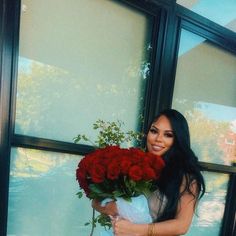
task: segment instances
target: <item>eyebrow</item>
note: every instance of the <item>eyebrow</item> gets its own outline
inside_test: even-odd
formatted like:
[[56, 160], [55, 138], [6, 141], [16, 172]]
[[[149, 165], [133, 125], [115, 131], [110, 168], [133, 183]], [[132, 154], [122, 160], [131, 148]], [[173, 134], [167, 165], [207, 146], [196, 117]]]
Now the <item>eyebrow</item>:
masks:
[[[152, 124], [151, 127], [152, 128], [156, 128], [154, 129], [159, 130], [156, 126]], [[169, 132], [173, 133], [173, 130], [164, 130], [165, 132]]]

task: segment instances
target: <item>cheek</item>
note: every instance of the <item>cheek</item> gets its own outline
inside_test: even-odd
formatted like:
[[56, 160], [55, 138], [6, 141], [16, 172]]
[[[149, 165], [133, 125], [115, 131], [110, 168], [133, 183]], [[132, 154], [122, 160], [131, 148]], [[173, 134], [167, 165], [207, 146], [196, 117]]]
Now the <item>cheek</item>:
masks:
[[150, 134], [148, 134], [146, 140], [146, 145], [149, 152], [150, 147], [151, 139], [151, 138]]
[[172, 139], [168, 140], [166, 144], [167, 144], [168, 149], [171, 148], [172, 144], [173, 146], [174, 141], [175, 140]]

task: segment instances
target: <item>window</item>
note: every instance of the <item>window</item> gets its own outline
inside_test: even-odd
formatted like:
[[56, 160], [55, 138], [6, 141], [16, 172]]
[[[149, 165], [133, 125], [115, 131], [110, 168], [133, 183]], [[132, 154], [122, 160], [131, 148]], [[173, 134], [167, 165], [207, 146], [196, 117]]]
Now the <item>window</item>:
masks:
[[[75, 179], [75, 171], [81, 156], [69, 154], [71, 150], [69, 145], [77, 134], [85, 134], [93, 139], [96, 135], [93, 130], [93, 123], [99, 119], [110, 121], [123, 120], [126, 130], [140, 130], [145, 101], [146, 85], [150, 78], [150, 69], [152, 49], [152, 38], [153, 16], [117, 1], [98, 0], [94, 1], [83, 0], [79, 1], [42, 1], [22, 0], [21, 5], [18, 67], [17, 76], [14, 136], [19, 138], [11, 149], [10, 164], [9, 200], [7, 230], [9, 235], [79, 235], [89, 235], [91, 228], [83, 224], [91, 220], [92, 214], [91, 202], [85, 197], [79, 200], [76, 194], [80, 189]], [[55, 146], [59, 141], [57, 152], [47, 151], [48, 141]], [[30, 143], [38, 144], [43, 141], [42, 150], [28, 148]], [[99, 235], [101, 228], [97, 227], [94, 236]], [[19, 146], [18, 140], [25, 143], [23, 148]], [[64, 151], [62, 146], [67, 146], [67, 153], [59, 153]]]
[[[182, 112], [188, 120], [192, 143], [192, 147], [196, 154], [202, 162], [211, 172], [204, 172], [206, 181], [207, 191], [198, 208], [198, 212], [194, 218], [193, 224], [188, 235], [226, 235], [231, 233], [226, 228], [233, 228], [234, 219], [232, 205], [235, 204], [232, 200], [232, 190], [234, 183], [235, 174], [227, 175], [223, 173], [231, 173], [227, 166], [233, 166], [236, 161], [235, 150], [235, 146], [232, 141], [236, 133], [236, 128], [235, 124], [236, 118], [236, 83], [235, 79], [236, 67], [236, 54], [229, 50], [227, 42], [232, 39], [227, 39], [223, 42], [217, 38], [218, 33], [210, 28], [209, 33], [204, 30], [204, 22], [201, 26], [190, 23], [189, 16], [182, 21], [177, 64], [175, 78], [172, 107]], [[214, 209], [218, 209], [216, 214], [213, 210], [207, 210], [207, 205]], [[232, 218], [227, 224], [225, 221], [226, 217]], [[196, 22], [199, 22], [200, 17], [195, 16]], [[206, 34], [209, 38], [203, 36]], [[226, 140], [232, 140], [228, 143]]]
[[228, 153], [224, 138], [231, 135], [234, 137], [236, 134], [236, 83], [235, 79], [236, 69], [236, 56], [231, 53], [224, 50], [211, 43], [202, 37], [183, 29], [181, 34], [177, 68], [172, 106], [183, 113], [187, 118], [189, 123], [193, 142], [193, 146], [201, 161], [209, 162], [227, 165], [231, 165], [236, 161], [236, 157], [234, 153]]
[[[90, 202], [86, 199], [78, 200], [76, 194], [78, 187], [73, 174], [80, 157], [91, 150], [91, 146], [74, 144], [73, 139], [78, 133], [85, 134], [93, 139], [96, 135], [91, 126], [98, 119], [124, 121], [126, 130], [146, 130], [149, 122], [160, 109], [171, 107], [176, 108], [186, 115], [190, 125], [193, 147], [200, 159], [207, 185], [207, 193], [200, 203], [199, 210], [194, 218], [193, 226], [188, 235], [195, 236], [200, 234], [217, 235], [233, 235], [235, 231], [236, 194], [235, 139], [236, 86], [235, 82], [236, 54], [236, 42], [235, 5], [234, 1], [183, 1], [164, 0], [148, 1], [115, 0], [43, 1], [32, 0], [12, 1], [3, 0], [0, 5], [1, 29], [1, 37], [0, 110], [0, 234], [45, 235], [46, 223], [49, 235], [77, 235], [78, 231], [87, 236], [89, 229], [83, 225], [90, 216]], [[81, 215], [79, 209], [87, 209], [87, 214]], [[68, 192], [63, 192], [63, 185], [68, 187]], [[208, 206], [214, 208], [213, 214], [208, 210]], [[59, 207], [63, 208], [63, 213], [57, 211]], [[49, 211], [52, 217], [49, 224], [45, 220], [50, 220]], [[100, 228], [95, 233], [99, 234]]]
[[[15, 133], [20, 134], [63, 141], [72, 142], [78, 132], [93, 137], [92, 125], [97, 119], [110, 120], [121, 120], [125, 122], [127, 130], [136, 130], [140, 128], [140, 117], [143, 113], [145, 85], [149, 77], [149, 69], [150, 65], [152, 17], [142, 12], [113, 1], [98, 0], [94, 1], [35, 1], [23, 0], [22, 5], [20, 27], [19, 57], [16, 110]], [[89, 124], [92, 129], [87, 129]]]

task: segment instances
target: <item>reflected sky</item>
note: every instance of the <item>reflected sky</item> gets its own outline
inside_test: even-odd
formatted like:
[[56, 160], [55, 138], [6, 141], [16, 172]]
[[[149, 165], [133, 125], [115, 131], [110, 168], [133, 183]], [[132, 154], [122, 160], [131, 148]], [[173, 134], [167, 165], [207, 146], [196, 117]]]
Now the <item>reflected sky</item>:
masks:
[[208, 18], [217, 23], [224, 26], [231, 22], [231, 21], [235, 20], [236, 16], [235, 11], [236, 13], [236, 4], [235, 0], [226, 0], [222, 1], [212, 0], [200, 0], [190, 9], [197, 13]]
[[178, 55], [179, 57], [186, 53], [200, 44], [205, 41], [205, 38], [204, 38], [186, 30], [182, 29], [181, 34], [181, 39], [179, 47], [179, 51]]
[[232, 125], [233, 123], [236, 129], [236, 107], [225, 106], [223, 105], [210, 103], [204, 102], [200, 102], [196, 103], [198, 104], [201, 111], [209, 118], [213, 120], [220, 121], [232, 122]]
[[231, 22], [236, 19], [236, 13], [235, 15], [236, 9], [236, 1], [234, 0], [226, 0], [222, 1], [212, 0], [203, 0], [195, 1], [194, 0], [192, 4], [188, 3], [191, 1], [187, 0], [178, 0], [177, 3], [189, 8], [193, 11], [203, 16], [208, 18], [213, 21], [221, 25], [225, 26]]
[[[227, 29], [227, 25], [235, 21], [236, 19], [236, 1], [234, 0], [221, 1], [211, 0], [198, 0], [200, 1], [195, 1], [196, 3], [192, 3], [193, 5], [189, 8], [193, 11], [209, 19], [214, 22], [226, 27]], [[185, 30], [182, 30], [181, 35], [181, 43], [179, 51], [179, 56], [180, 56], [198, 45], [204, 41], [205, 41], [205, 39], [197, 35], [193, 36], [192, 34]], [[189, 0], [185, 0], [187, 1], [178, 1], [176, 2], [188, 8]], [[233, 25], [236, 24], [235, 22]]]

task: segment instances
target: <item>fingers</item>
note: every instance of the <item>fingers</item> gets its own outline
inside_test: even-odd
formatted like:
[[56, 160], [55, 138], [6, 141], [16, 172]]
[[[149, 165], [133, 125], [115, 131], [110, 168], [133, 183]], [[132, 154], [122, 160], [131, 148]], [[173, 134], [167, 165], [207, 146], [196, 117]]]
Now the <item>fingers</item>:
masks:
[[106, 204], [106, 209], [109, 213], [109, 214], [114, 216], [118, 214], [118, 212], [117, 207], [115, 201], [112, 201]]
[[111, 216], [112, 221], [110, 222], [112, 222], [113, 232], [115, 236], [118, 236], [118, 224], [117, 226], [119, 220], [120, 222], [121, 218], [118, 216]]
[[118, 216], [114, 216], [110, 215], [109, 217], [111, 218], [111, 221], [113, 229], [115, 230], [116, 226], [117, 228], [116, 224], [118, 220]]

